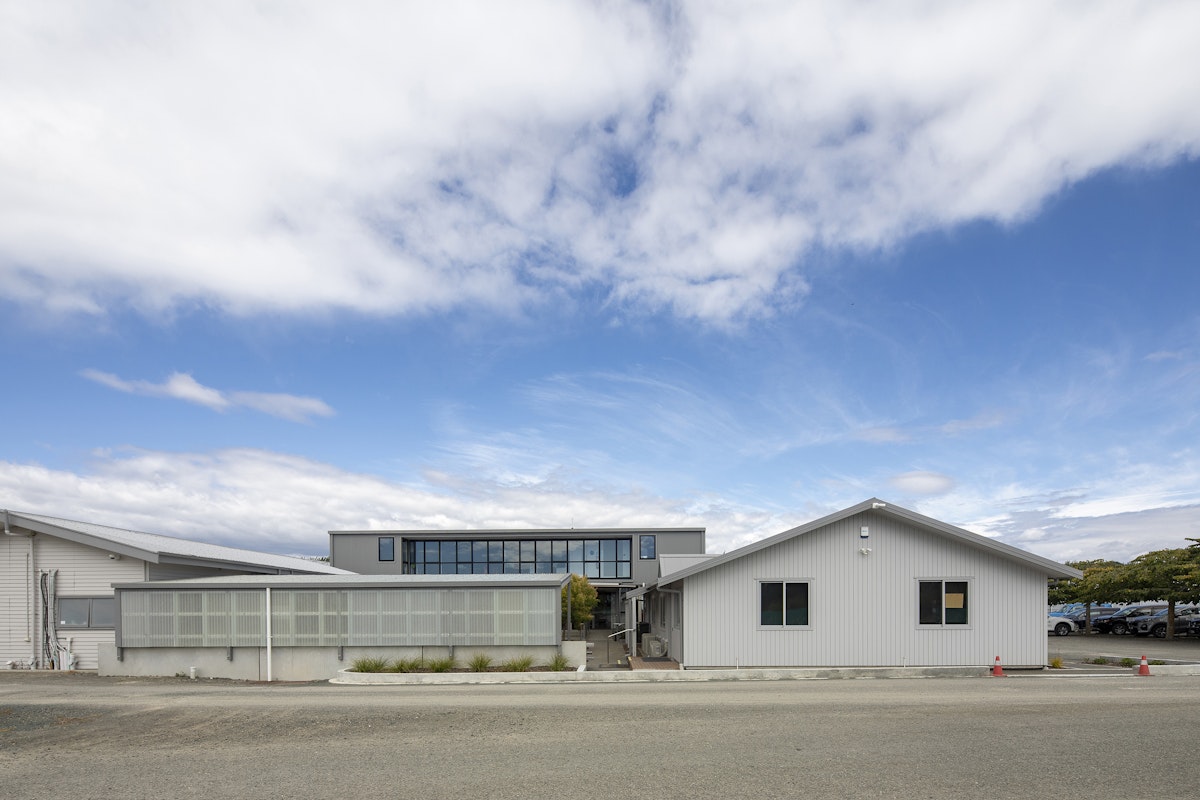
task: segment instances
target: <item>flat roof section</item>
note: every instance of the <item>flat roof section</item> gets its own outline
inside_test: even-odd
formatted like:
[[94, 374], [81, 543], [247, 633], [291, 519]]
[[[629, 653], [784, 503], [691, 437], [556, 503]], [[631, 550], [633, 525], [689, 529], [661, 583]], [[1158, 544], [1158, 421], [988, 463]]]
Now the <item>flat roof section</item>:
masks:
[[435, 575], [274, 575], [270, 576], [250, 575], [123, 583], [112, 584], [115, 589], [131, 590], [144, 589], [245, 589], [272, 588], [295, 589], [380, 588], [506, 588], [561, 587], [569, 580], [569, 573], [540, 574], [527, 574]]

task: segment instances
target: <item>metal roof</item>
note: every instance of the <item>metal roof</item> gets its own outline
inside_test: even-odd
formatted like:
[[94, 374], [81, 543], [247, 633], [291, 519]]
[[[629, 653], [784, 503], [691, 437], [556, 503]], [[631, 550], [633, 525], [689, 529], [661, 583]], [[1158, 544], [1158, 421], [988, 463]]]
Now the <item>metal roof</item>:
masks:
[[372, 588], [502, 588], [561, 587], [570, 579], [569, 574], [556, 573], [550, 574], [422, 575], [367, 575], [353, 574], [331, 575], [242, 575], [142, 582], [116, 583], [114, 589], [215, 589], [220, 588], [243, 589], [260, 588], [305, 589]]
[[389, 535], [411, 538], [447, 539], [472, 538], [577, 538], [591, 536], [612, 536], [636, 534], [679, 533], [703, 533], [707, 530], [703, 527], [661, 528], [580, 528], [506, 529], [425, 529], [419, 530], [397, 529], [345, 530], [332, 530], [327, 532], [332, 536], [349, 535]]
[[154, 563], [199, 563], [204, 565], [273, 571], [279, 570], [334, 575], [353, 574], [325, 563], [292, 556], [286, 556], [177, 538], [158, 534], [148, 533], [24, 512], [5, 511], [9, 524]]
[[931, 531], [1027, 565], [1043, 572], [1049, 577], [1062, 578], [1083, 577], [1080, 571], [1052, 560], [917, 513], [875, 498], [871, 498], [854, 506], [750, 544], [717, 557], [676, 571], [640, 589], [631, 592], [630, 596], [640, 596], [658, 586], [673, 583], [690, 576], [802, 535], [818, 530], [833, 523], [866, 511], [872, 511], [901, 519]]

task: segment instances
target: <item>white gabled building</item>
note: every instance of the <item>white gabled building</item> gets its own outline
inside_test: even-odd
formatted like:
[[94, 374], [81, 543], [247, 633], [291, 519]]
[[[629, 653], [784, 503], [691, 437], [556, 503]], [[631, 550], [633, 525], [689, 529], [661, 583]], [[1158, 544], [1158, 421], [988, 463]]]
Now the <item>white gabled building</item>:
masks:
[[248, 574], [350, 574], [325, 563], [46, 516], [5, 510], [0, 538], [0, 668], [17, 666], [97, 668], [97, 647], [114, 642], [115, 613], [113, 584]]
[[663, 563], [660, 579], [629, 594], [647, 637], [643, 651], [653, 656], [663, 650], [686, 668], [909, 666], [987, 666], [999, 655], [1005, 666], [1044, 667], [1047, 655], [1045, 621], [1048, 578], [1080, 577], [1078, 570], [874, 498], [844, 510], [717, 557]]

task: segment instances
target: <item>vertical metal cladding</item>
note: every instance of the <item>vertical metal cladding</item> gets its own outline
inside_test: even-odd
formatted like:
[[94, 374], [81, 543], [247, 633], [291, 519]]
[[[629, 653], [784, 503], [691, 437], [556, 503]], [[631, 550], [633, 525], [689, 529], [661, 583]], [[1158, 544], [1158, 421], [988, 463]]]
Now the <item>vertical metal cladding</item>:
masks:
[[[889, 516], [864, 512], [787, 540], [684, 579], [684, 651], [680, 657], [688, 666], [965, 666], [987, 664], [1000, 652], [1008, 664], [1044, 664], [1046, 643], [1039, 615], [1044, 613], [1046, 576], [1034, 568]], [[757, 589], [762, 580], [801, 581], [809, 583], [809, 626], [792, 628], [759, 626]], [[968, 584], [969, 623], [965, 625], [920, 626], [916, 615], [919, 580], [965, 580]], [[860, 536], [862, 525], [869, 525], [870, 539], [865, 545]]]
[[[357, 589], [273, 589], [272, 594], [272, 647], [354, 646], [556, 645], [559, 622], [559, 594], [556, 588], [532, 587], [516, 589], [484, 588]], [[265, 593], [261, 590], [201, 589], [137, 590], [121, 591], [121, 647], [192, 647], [265, 646]]]

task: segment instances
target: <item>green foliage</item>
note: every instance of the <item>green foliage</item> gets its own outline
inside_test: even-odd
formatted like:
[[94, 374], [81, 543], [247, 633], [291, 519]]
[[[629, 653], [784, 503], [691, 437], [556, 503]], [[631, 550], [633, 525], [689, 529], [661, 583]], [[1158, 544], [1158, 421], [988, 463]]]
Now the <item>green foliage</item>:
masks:
[[1138, 659], [1127, 657], [1120, 659], [1119, 664], [1123, 667], [1130, 667], [1139, 666], [1140, 662]]
[[469, 667], [472, 672], [487, 672], [491, 666], [492, 661], [491, 657], [484, 653], [478, 653], [469, 660]]
[[409, 673], [423, 671], [426, 667], [426, 663], [422, 657], [408, 659], [400, 659], [393, 663], [393, 671], [400, 673]]
[[1097, 559], [1095, 560], [1068, 562], [1068, 565], [1084, 572], [1084, 577], [1076, 579], [1051, 579], [1048, 589], [1048, 602], [1053, 605], [1077, 602], [1112, 602], [1116, 599], [1109, 596], [1111, 590], [1109, 584], [1111, 575], [1106, 570], [1124, 566], [1119, 562], [1108, 560]]
[[511, 658], [502, 664], [502, 670], [509, 672], [522, 672], [529, 671], [533, 664], [533, 658], [529, 656]]
[[569, 659], [564, 655], [560, 653], [554, 656], [546, 665], [549, 670], [557, 672], [569, 670], [571, 667]]
[[1152, 659], [1147, 662], [1149, 666], [1150, 665], [1164, 665], [1167, 663], [1163, 660], [1159, 659]]
[[[564, 627], [579, 627], [593, 619], [593, 611], [598, 602], [598, 592], [586, 577], [572, 574], [569, 583], [564, 586], [562, 594], [562, 610]], [[570, 597], [570, 604], [571, 620], [566, 619], [568, 604], [568, 592]]]
[[352, 661], [351, 666], [352, 671], [363, 673], [380, 673], [389, 671], [389, 663], [386, 658], [369, 656], [365, 656], [356, 659]]
[[435, 673], [443, 673], [450, 672], [457, 668], [457, 663], [454, 657], [450, 656], [445, 658], [433, 659], [426, 662], [426, 666], [429, 671]]
[[1100, 656], [1085, 660], [1087, 664], [1088, 663], [1099, 665], [1105, 665], [1110, 663], [1109, 659], [1103, 656]]

